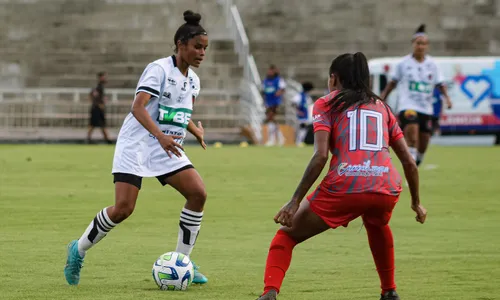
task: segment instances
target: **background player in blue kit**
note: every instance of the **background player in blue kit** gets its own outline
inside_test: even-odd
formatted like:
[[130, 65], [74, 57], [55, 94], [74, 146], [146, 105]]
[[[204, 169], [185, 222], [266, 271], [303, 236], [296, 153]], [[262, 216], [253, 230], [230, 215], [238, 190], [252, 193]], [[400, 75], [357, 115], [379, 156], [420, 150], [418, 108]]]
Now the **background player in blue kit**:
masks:
[[284, 80], [279, 73], [279, 69], [275, 65], [271, 65], [268, 70], [266, 78], [263, 81], [263, 87], [264, 97], [266, 109], [266, 118], [265, 123], [267, 124], [268, 140], [266, 145], [271, 146], [275, 145], [277, 137], [279, 145], [284, 145], [284, 137], [279, 128], [279, 124], [276, 122], [275, 118], [278, 112], [279, 107], [282, 101], [282, 97], [285, 90], [286, 84]]

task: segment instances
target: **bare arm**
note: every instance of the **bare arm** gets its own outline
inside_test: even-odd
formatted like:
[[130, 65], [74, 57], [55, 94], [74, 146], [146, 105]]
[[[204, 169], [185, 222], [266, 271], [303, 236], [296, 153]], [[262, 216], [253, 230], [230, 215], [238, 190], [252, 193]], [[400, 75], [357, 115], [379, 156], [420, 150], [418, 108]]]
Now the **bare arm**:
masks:
[[420, 203], [419, 192], [419, 180], [418, 169], [414, 160], [409, 151], [406, 143], [404, 138], [401, 138], [393, 142], [391, 146], [398, 157], [403, 167], [406, 179], [407, 179], [410, 191], [411, 197], [411, 208], [417, 213], [416, 220], [422, 224], [426, 221], [427, 211]]
[[300, 203], [319, 176], [328, 160], [329, 152], [330, 132], [320, 130], [315, 133], [314, 136], [315, 151], [293, 196], [291, 200]]
[[280, 96], [284, 94], [285, 90], [286, 89], [279, 89], [275, 94], [276, 96]]
[[132, 108], [132, 113], [141, 125], [151, 133], [154, 137], [158, 138], [164, 134], [151, 118], [145, 107], [149, 101], [151, 97], [151, 95], [147, 93], [143, 92], [139, 92], [136, 96], [133, 103]]
[[201, 134], [198, 128], [191, 119], [189, 122], [187, 128], [188, 132], [189, 132], [198, 139], [198, 138], [203, 136], [203, 134]]
[[420, 205], [419, 192], [419, 180], [418, 169], [415, 161], [411, 155], [409, 151], [406, 143], [404, 138], [400, 138], [391, 145], [402, 165], [404, 170], [405, 176], [408, 182], [409, 187], [412, 200], [412, 205]]
[[393, 90], [397, 85], [397, 81], [393, 80], [391, 80], [386, 86], [384, 90], [382, 92], [380, 96], [385, 102], [387, 98]]
[[321, 130], [316, 132], [314, 136], [315, 146], [315, 151], [295, 192], [289, 202], [284, 205], [274, 218], [275, 222], [291, 228], [293, 217], [298, 209], [301, 201], [302, 201], [308, 191], [321, 173], [328, 159], [330, 133], [323, 130]]
[[204, 150], [205, 148], [206, 150], [206, 145], [204, 141], [204, 129], [201, 122], [198, 122], [198, 126], [196, 126], [192, 120], [189, 120], [189, 122], [187, 128], [188, 131], [195, 136], [198, 141]]
[[440, 84], [438, 87], [440, 92], [444, 97], [446, 102], [447, 108], [450, 109], [452, 108], [452, 103], [447, 91], [447, 88], [445, 84]]
[[133, 103], [132, 108], [132, 113], [139, 123], [155, 137], [170, 157], [170, 152], [179, 157], [182, 156], [177, 148], [183, 149], [181, 145], [174, 141], [173, 139], [182, 138], [182, 136], [165, 135], [155, 123], [147, 111], [145, 107], [151, 98], [150, 94], [143, 92], [139, 92], [136, 96]]

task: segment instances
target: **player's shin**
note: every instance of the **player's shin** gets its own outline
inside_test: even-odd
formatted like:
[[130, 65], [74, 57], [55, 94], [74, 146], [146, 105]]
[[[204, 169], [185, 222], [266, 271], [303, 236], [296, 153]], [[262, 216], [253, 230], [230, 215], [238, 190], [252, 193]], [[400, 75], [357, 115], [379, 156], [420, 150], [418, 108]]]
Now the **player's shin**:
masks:
[[106, 210], [109, 208], [105, 208], [99, 212], [91, 222], [83, 234], [78, 241], [78, 251], [82, 259], [85, 255], [86, 251], [96, 244], [105, 237], [110, 230], [114, 228], [118, 224], [111, 221]]
[[264, 279], [265, 286], [264, 293], [265, 294], [271, 290], [275, 290], [279, 293], [283, 280], [291, 262], [292, 254], [293, 249], [297, 243], [285, 232], [281, 230], [279, 230], [272, 241], [270, 247], [266, 263]]
[[184, 254], [190, 256], [196, 241], [198, 235], [200, 230], [203, 212], [197, 212], [184, 208], [183, 208], [181, 212], [179, 226], [178, 241], [176, 251]]
[[365, 225], [371, 250], [381, 282], [382, 294], [396, 289], [394, 274], [395, 270], [394, 253], [394, 246], [392, 233], [389, 225], [381, 226], [372, 225], [366, 222]]

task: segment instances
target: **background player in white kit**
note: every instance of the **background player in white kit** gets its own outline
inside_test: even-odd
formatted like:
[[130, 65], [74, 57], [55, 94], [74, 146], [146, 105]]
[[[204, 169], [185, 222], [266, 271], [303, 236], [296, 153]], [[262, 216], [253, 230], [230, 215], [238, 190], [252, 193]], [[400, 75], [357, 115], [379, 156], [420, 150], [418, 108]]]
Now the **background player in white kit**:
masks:
[[418, 166], [422, 161], [432, 133], [433, 100], [433, 92], [435, 87], [438, 87], [448, 108], [452, 108], [452, 103], [446, 89], [442, 75], [433, 59], [427, 53], [429, 43], [427, 34], [425, 32], [425, 25], [421, 25], [417, 30], [412, 39], [413, 53], [406, 56], [403, 59], [396, 67], [392, 75], [392, 79], [381, 94], [381, 99], [386, 99], [392, 90], [398, 85], [398, 103], [399, 121], [410, 151]]
[[[193, 104], [200, 91], [200, 79], [189, 67], [199, 67], [204, 57], [208, 42], [207, 33], [200, 24], [201, 16], [188, 10], [184, 14], [185, 24], [179, 27], [174, 37], [176, 48], [175, 55], [152, 62], [146, 68], [139, 80], [131, 113], [127, 116], [118, 136], [112, 170], [115, 184], [115, 205], [102, 209], [89, 225], [79, 240], [72, 241], [68, 246], [68, 257], [64, 272], [67, 282], [72, 285], [78, 284], [83, 261], [86, 251], [105, 237], [108, 232], [133, 213], [143, 177], [156, 177], [162, 185], [169, 184], [186, 198], [186, 203], [180, 214], [179, 233], [176, 251], [190, 255], [199, 232], [206, 198], [206, 191], [203, 181], [183, 151], [182, 144], [186, 134], [186, 129], [195, 136], [203, 148], [207, 148], [204, 142], [204, 131], [200, 121], [197, 127], [191, 119]], [[207, 283], [207, 278], [195, 268], [195, 275], [193, 283]]]

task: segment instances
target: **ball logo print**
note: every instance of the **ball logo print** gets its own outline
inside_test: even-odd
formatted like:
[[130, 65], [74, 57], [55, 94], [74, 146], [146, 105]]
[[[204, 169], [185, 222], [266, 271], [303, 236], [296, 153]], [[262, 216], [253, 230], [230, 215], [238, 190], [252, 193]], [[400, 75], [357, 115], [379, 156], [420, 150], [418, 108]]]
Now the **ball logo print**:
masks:
[[194, 267], [189, 257], [181, 253], [175, 252], [168, 252], [162, 255], [153, 263], [152, 274], [153, 278], [160, 289], [170, 291], [184, 291], [191, 285], [194, 275]]

